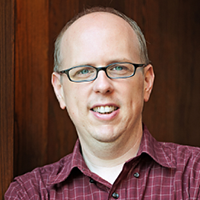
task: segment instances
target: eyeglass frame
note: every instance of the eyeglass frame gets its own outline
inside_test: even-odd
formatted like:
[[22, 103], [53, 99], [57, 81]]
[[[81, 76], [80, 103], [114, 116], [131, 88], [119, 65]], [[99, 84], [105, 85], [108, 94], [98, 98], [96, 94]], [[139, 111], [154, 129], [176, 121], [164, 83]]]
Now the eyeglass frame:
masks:
[[[80, 83], [81, 82], [87, 82], [94, 81], [98, 76], [99, 71], [103, 70], [108, 78], [113, 79], [121, 79], [128, 78], [134, 76], [138, 67], [143, 67], [143, 68], [147, 66], [150, 63], [146, 64], [137, 64], [129, 62], [115, 62], [103, 67], [97, 67], [97, 68], [91, 65], [81, 65], [75, 66], [65, 70], [58, 71], [57, 73], [62, 74], [66, 74], [69, 80], [72, 82]], [[96, 71], [96, 76], [92, 79], [88, 80], [84, 80], [76, 81], [71, 79], [69, 73], [69, 71], [75, 68], [81, 67], [85, 67], [83, 66], [88, 66], [94, 68]], [[119, 77], [110, 77], [107, 73], [107, 68], [112, 65], [117, 64], [126, 64], [124, 63], [129, 64], [130, 64], [134, 66], [134, 70], [133, 74], [129, 76]]]

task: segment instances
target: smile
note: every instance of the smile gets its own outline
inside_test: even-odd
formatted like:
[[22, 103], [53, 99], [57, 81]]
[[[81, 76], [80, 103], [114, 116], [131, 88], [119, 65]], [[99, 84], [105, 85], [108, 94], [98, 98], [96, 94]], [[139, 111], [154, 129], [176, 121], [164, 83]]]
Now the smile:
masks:
[[94, 107], [92, 110], [95, 112], [97, 112], [101, 114], [109, 114], [118, 109], [118, 107], [114, 106], [101, 106], [97, 107]]

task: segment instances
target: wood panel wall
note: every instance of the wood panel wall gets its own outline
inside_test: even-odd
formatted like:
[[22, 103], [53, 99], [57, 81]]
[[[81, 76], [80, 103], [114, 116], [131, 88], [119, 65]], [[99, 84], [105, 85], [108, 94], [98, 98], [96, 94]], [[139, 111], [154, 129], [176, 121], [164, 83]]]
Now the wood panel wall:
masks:
[[5, 0], [0, 2], [0, 61], [0, 199], [3, 199], [3, 195], [13, 177], [13, 166], [14, 162], [13, 158], [14, 142], [14, 42], [14, 11], [14, 4], [13, 0]]
[[0, 23], [1, 27], [0, 36], [0, 106], [0, 199], [14, 176], [22, 174], [36, 167], [56, 161], [65, 155], [72, 151], [76, 137], [76, 132], [66, 112], [60, 109], [53, 92], [50, 80], [53, 67], [53, 54], [54, 42], [60, 30], [68, 20], [84, 8], [95, 6], [111, 6], [126, 14], [136, 20], [145, 34], [148, 44], [150, 58], [153, 64], [156, 76], [154, 88], [150, 101], [145, 105], [144, 114], [144, 121], [154, 136], [159, 140], [191, 145], [200, 146], [200, 129], [199, 125], [200, 119], [200, 70], [199, 66], [200, 46], [200, 15], [199, 11], [200, 3], [195, 0], [170, 0], [166, 1], [154, 0], [38, 0], [30, 1], [14, 0], [0, 0]]

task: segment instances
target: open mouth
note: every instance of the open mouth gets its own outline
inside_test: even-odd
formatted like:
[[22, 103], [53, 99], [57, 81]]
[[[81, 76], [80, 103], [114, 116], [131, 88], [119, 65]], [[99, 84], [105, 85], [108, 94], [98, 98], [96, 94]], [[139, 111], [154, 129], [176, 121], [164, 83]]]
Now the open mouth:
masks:
[[109, 114], [118, 109], [118, 107], [114, 106], [101, 106], [97, 107], [94, 107], [92, 110], [92, 111], [97, 112], [101, 114]]

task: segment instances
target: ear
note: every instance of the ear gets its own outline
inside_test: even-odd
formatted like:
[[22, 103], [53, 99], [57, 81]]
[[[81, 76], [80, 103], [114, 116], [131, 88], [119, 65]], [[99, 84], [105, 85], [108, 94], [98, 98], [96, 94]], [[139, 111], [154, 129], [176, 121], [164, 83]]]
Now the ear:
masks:
[[144, 69], [144, 100], [146, 103], [149, 99], [153, 86], [155, 75], [154, 76], [153, 66], [150, 64], [148, 64]]
[[52, 73], [51, 82], [53, 86], [54, 90], [54, 91], [60, 105], [61, 110], [62, 109], [65, 109], [66, 105], [65, 104], [63, 92], [63, 87], [61, 82], [61, 78], [60, 74], [59, 74], [55, 72]]

